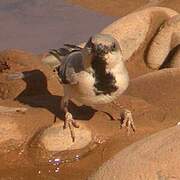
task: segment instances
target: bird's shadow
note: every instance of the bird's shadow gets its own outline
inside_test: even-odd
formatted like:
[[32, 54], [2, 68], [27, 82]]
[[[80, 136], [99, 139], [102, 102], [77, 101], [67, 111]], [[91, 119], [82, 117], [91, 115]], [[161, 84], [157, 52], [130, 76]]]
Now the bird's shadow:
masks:
[[[48, 84], [46, 76], [42, 71], [38, 70], [34, 70], [30, 71], [27, 71], [23, 72], [24, 76], [23, 80], [24, 80], [26, 84], [26, 88], [14, 99], [24, 104], [26, 104], [32, 107], [38, 107], [47, 109], [49, 111], [54, 114], [54, 117], [58, 117], [59, 119], [64, 120], [64, 112], [60, 109], [60, 104], [62, 97], [63, 96], [59, 96], [51, 94], [48, 89]], [[74, 104], [70, 101], [68, 108], [69, 110], [72, 114], [75, 119], [84, 120], [90, 120], [96, 111], [93, 109], [84, 105], [79, 107]]]

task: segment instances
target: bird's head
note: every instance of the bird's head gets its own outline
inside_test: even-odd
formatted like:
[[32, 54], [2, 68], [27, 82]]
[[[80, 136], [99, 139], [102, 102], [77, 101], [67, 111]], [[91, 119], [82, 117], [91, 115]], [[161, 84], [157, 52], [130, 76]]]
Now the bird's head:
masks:
[[89, 39], [84, 48], [92, 57], [92, 61], [94, 59], [97, 61], [104, 61], [104, 63], [109, 64], [110, 64], [113, 66], [118, 63], [122, 60], [122, 54], [120, 46], [118, 42], [115, 38], [108, 34], [96, 34]]
[[113, 53], [119, 51], [120, 51], [120, 47], [118, 41], [110, 35], [108, 34], [97, 34], [95, 35], [90, 37], [89, 41], [86, 43], [85, 48], [86, 49], [91, 53], [96, 56], [100, 56], [98, 57], [104, 56], [109, 53]]

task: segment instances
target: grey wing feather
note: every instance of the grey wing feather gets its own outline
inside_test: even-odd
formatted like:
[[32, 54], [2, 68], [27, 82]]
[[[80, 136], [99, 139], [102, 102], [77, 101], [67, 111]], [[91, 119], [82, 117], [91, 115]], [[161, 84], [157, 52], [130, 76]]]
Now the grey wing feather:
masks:
[[80, 51], [82, 48], [76, 45], [68, 44], [64, 44], [64, 47], [57, 49], [52, 49], [48, 52], [51, 54], [55, 56], [58, 60], [62, 61], [64, 58], [66, 56], [75, 51]]
[[84, 70], [83, 62], [83, 58], [82, 53], [81, 51], [74, 51], [76, 52], [72, 52], [67, 56], [59, 67], [57, 67], [58, 76], [59, 76], [62, 82], [62, 83], [67, 84], [72, 84], [76, 83], [72, 80], [72, 76], [76, 73], [80, 72]]
[[80, 50], [83, 49], [79, 46], [70, 44], [64, 44], [65, 47], [70, 48], [73, 50]]

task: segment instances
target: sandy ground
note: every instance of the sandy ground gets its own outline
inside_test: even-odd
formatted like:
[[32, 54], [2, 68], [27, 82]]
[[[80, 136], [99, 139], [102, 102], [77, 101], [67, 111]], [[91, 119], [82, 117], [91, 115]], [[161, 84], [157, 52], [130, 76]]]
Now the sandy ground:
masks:
[[[1, 85], [0, 94], [0, 105], [14, 107], [24, 107], [28, 108], [26, 113], [1, 114], [1, 119], [7, 119], [6, 123], [13, 124], [9, 128], [3, 127], [4, 131], [8, 132], [8, 135], [4, 133], [3, 137], [12, 139], [1, 146], [1, 151], [5, 146], [11, 150], [4, 153], [1, 152], [0, 160], [3, 164], [0, 168], [0, 179], [11, 179], [15, 180], [23, 179], [27, 180], [34, 179], [45, 179], [52, 180], [59, 179], [84, 180], [101, 165], [116, 154], [121, 150], [134, 142], [161, 130], [175, 125], [179, 120], [180, 114], [179, 110], [180, 104], [180, 68], [165, 69], [158, 71], [152, 72], [142, 65], [142, 62], [137, 60], [144, 57], [141, 51], [133, 57], [134, 61], [126, 62], [131, 75], [131, 81], [128, 90], [113, 104], [101, 107], [98, 110], [108, 111], [115, 116], [119, 115], [120, 107], [122, 105], [132, 111], [137, 129], [137, 133], [128, 136], [125, 130], [120, 128], [119, 121], [112, 121], [109, 116], [99, 111], [97, 112], [87, 107], [77, 107], [72, 104], [71, 109], [76, 118], [90, 128], [93, 134], [106, 142], [98, 146], [83, 157], [78, 161], [60, 165], [60, 171], [56, 174], [54, 165], [47, 162], [41, 162], [36, 153], [31, 147], [33, 136], [41, 130], [53, 124], [55, 114], [59, 120], [63, 120], [63, 114], [59, 109], [60, 100], [63, 94], [62, 88], [49, 68], [43, 66], [40, 62], [41, 56], [36, 55], [19, 50], [13, 50], [9, 51], [4, 51], [0, 53], [0, 59], [6, 60], [10, 66], [4, 73], [0, 73], [0, 81]], [[120, 0], [112, 1], [111, 4], [103, 0], [98, 2], [78, 1], [74, 0], [74, 2], [88, 7], [100, 12], [105, 12], [109, 15], [122, 16], [145, 5], [148, 1], [127, 1], [124, 3]], [[35, 75], [26, 80], [6, 81], [7, 74], [17, 71], [23, 71], [27, 73], [32, 73]], [[177, 0], [170, 1], [163, 1], [159, 5], [176, 8], [176, 10], [180, 10], [180, 5]], [[128, 6], [128, 2], [133, 3]]]
[[177, 11], [180, 12], [179, 0], [170, 0], [172, 1], [166, 0], [137, 0], [133, 1], [115, 0], [111, 0], [111, 2], [110, 2], [107, 0], [100, 0], [98, 1], [94, 0], [88, 1], [90, 0], [66, 0], [69, 2], [80, 5], [89, 9], [95, 10], [96, 12], [100, 12], [107, 15], [116, 16], [121, 17], [131, 12], [144, 7], [154, 6], [167, 7], [168, 7]]

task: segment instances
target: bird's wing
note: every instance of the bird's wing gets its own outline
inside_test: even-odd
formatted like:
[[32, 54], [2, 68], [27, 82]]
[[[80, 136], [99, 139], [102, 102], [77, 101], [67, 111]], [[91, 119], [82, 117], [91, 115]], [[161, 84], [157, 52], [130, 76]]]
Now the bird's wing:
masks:
[[62, 83], [67, 84], [74, 84], [78, 82], [75, 82], [73, 78], [74, 74], [75, 74], [84, 70], [83, 60], [83, 56], [81, 51], [75, 51], [73, 52], [72, 52], [67, 56], [66, 57], [60, 66], [56, 69], [58, 73], [58, 75], [60, 78], [62, 82]]
[[73, 52], [82, 50], [82, 48], [76, 45], [68, 44], [64, 44], [64, 47], [57, 49], [52, 49], [48, 52], [54, 56], [60, 61], [64, 60], [64, 57], [72, 53]]
[[57, 67], [62, 64], [62, 62], [66, 59], [66, 55], [67, 56], [73, 52], [77, 51], [81, 51], [82, 49], [82, 48], [76, 45], [66, 44], [63, 45], [65, 46], [58, 49], [50, 49], [48, 55], [47, 55], [42, 58], [42, 63], [48, 65], [52, 68], [54, 69], [52, 70], [56, 70]]
[[76, 45], [68, 44], [64, 44], [65, 47], [70, 48], [73, 50], [81, 50], [83, 48], [81, 47]]
[[53, 55], [58, 59], [60, 59], [60, 57], [65, 56], [71, 53], [70, 52], [67, 48], [60, 48], [58, 49], [52, 49], [48, 52]]

